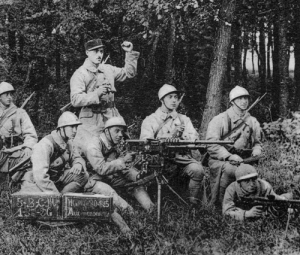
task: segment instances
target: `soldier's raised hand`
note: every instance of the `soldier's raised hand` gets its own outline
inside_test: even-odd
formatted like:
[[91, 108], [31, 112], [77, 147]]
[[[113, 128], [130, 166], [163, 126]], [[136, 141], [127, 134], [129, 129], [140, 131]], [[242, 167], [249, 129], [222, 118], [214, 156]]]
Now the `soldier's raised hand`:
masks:
[[133, 48], [133, 44], [131, 42], [125, 41], [121, 44], [123, 50], [126, 52], [131, 52]]

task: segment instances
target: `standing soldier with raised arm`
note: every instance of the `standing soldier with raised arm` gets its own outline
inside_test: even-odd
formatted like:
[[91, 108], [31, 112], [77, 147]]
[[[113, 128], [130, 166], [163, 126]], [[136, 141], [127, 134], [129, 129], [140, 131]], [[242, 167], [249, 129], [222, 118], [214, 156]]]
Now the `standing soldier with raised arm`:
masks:
[[[191, 121], [186, 115], [180, 114], [176, 110], [180, 103], [179, 97], [181, 92], [171, 85], [165, 84], [160, 89], [158, 93], [158, 97], [161, 102], [161, 106], [156, 111], [156, 112], [147, 117], [142, 123], [140, 139], [147, 139], [174, 138], [182, 140], [195, 140], [199, 138], [197, 131], [195, 130]], [[189, 184], [189, 200], [192, 206], [199, 203], [201, 194], [201, 185], [204, 175], [204, 171], [201, 163], [193, 158], [189, 152], [183, 155], [177, 154], [175, 160], [176, 165], [180, 166], [183, 171], [182, 175], [187, 175], [190, 179]]]
[[9, 83], [5, 82], [0, 82], [0, 135], [1, 137], [0, 142], [1, 146], [0, 157], [0, 181], [1, 189], [3, 185], [7, 180], [8, 176], [8, 170], [14, 166], [18, 163], [23, 159], [27, 158], [31, 155], [32, 151], [32, 147], [36, 144], [38, 140], [36, 132], [34, 127], [27, 113], [24, 109], [18, 108], [14, 105], [13, 101], [13, 97], [15, 90], [13, 86]]
[[70, 81], [71, 91], [71, 102], [74, 107], [81, 107], [79, 118], [83, 124], [82, 127], [92, 133], [92, 134], [99, 135], [104, 128], [104, 124], [109, 118], [120, 115], [116, 107], [115, 108], [114, 93], [116, 92], [115, 83], [117, 81], [123, 81], [127, 78], [132, 78], [136, 75], [137, 67], [137, 61], [139, 56], [139, 52], [133, 51], [133, 46], [131, 42], [124, 41], [121, 48], [126, 52], [125, 61], [125, 66], [122, 68], [116, 67], [108, 64], [102, 63], [104, 51], [104, 45], [100, 39], [89, 40], [85, 45], [85, 48], [87, 57], [83, 65], [75, 71]]
[[208, 126], [206, 137], [207, 140], [223, 140], [225, 136], [231, 132], [235, 127], [242, 123], [241, 127], [231, 134], [227, 139], [235, 142], [233, 146], [213, 144], [208, 146], [208, 152], [210, 156], [208, 164], [210, 169], [212, 189], [212, 202], [222, 206], [222, 203], [226, 188], [235, 180], [235, 172], [237, 168], [237, 165], [244, 161], [243, 159], [253, 156], [257, 156], [262, 153], [261, 140], [261, 130], [260, 125], [256, 118], [252, 117], [247, 111], [249, 104], [249, 93], [244, 87], [237, 86], [230, 91], [229, 98], [231, 106], [228, 110], [214, 117], [210, 122]]

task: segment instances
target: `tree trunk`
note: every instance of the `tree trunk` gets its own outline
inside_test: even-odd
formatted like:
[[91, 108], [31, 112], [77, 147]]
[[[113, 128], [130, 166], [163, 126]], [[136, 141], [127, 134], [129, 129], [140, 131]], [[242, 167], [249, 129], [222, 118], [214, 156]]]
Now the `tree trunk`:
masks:
[[61, 62], [60, 54], [60, 50], [59, 35], [57, 35], [56, 38], [56, 43], [55, 56], [56, 62], [55, 62], [56, 78], [56, 85], [58, 86], [61, 80], [61, 74], [60, 70]]
[[266, 92], [266, 80], [265, 82], [266, 76], [266, 60], [265, 41], [265, 33], [264, 22], [264, 18], [261, 18], [260, 22], [259, 23], [259, 29], [260, 33], [259, 38], [259, 44], [260, 62], [260, 78], [261, 92], [264, 93]]
[[171, 84], [173, 83], [174, 76], [175, 72], [173, 66], [173, 62], [174, 48], [176, 36], [176, 26], [175, 19], [173, 13], [171, 13], [170, 16], [170, 20], [169, 41], [167, 51], [167, 60], [166, 64], [165, 81], [166, 83]]
[[243, 76], [243, 80], [245, 84], [247, 81], [247, 69], [246, 64], [248, 48], [248, 33], [245, 29], [244, 31], [243, 40], [243, 52], [244, 50], [243, 57], [243, 70], [242, 72]]
[[288, 112], [288, 84], [289, 72], [288, 68], [289, 62], [289, 46], [287, 40], [287, 16], [286, 12], [287, 5], [286, 0], [279, 0], [279, 25], [278, 23], [279, 29], [279, 63], [280, 85], [280, 105], [279, 103], [280, 108], [279, 115], [283, 117], [287, 116]]
[[[295, 47], [294, 51], [295, 63], [294, 75], [295, 83], [296, 90], [295, 97], [294, 109], [300, 110], [300, 99], [299, 101], [300, 95], [300, 33], [298, 33], [300, 32], [296, 33]], [[296, 17], [296, 25], [295, 23], [296, 28], [295, 31], [300, 31], [300, 15], [295, 15]], [[299, 2], [297, 6], [298, 8], [299, 11], [300, 6]]]
[[270, 59], [271, 59], [272, 43], [272, 31], [271, 24], [269, 21], [268, 30], [268, 37], [267, 54], [267, 78], [270, 79], [271, 77], [271, 66], [270, 66], [271, 64]]
[[274, 114], [276, 118], [278, 116], [279, 108], [279, 104], [280, 84], [279, 65], [279, 28], [277, 18], [278, 20], [278, 16], [276, 16], [274, 20], [273, 37], [273, 45], [274, 43], [272, 55], [273, 63], [273, 83], [272, 96], [274, 104]]
[[233, 19], [235, 10], [235, 0], [223, 0], [220, 15], [220, 24], [218, 34], [214, 51], [214, 55], [212, 64], [210, 72], [210, 76], [209, 83], [207, 88], [206, 97], [206, 105], [203, 114], [200, 130], [200, 137], [203, 138], [206, 136], [206, 131], [209, 123], [212, 118], [220, 112], [221, 108], [221, 102], [223, 90], [223, 81], [225, 77], [226, 73], [227, 56], [230, 48], [231, 30], [231, 23]]
[[241, 33], [241, 26], [240, 21], [238, 18], [234, 23], [233, 29], [234, 37], [234, 64], [234, 84], [237, 85], [241, 85], [240, 82], [241, 84], [242, 65], [242, 52]]

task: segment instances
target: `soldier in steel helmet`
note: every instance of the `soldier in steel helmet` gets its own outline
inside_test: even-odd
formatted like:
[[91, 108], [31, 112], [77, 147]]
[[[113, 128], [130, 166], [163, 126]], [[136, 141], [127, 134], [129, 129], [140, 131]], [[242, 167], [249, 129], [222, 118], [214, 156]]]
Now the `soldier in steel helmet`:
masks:
[[13, 104], [13, 98], [15, 90], [13, 86], [9, 83], [5, 82], [1, 82], [0, 85], [0, 138], [1, 143], [0, 160], [0, 185], [2, 186], [7, 179], [8, 175], [8, 170], [14, 166], [18, 163], [24, 158], [26, 158], [30, 156], [32, 152], [32, 147], [36, 144], [38, 140], [37, 136], [36, 131], [27, 113], [24, 109], [18, 108]]
[[76, 134], [78, 126], [82, 124], [78, 119], [76, 115], [68, 111], [59, 116], [57, 128], [48, 135], [46, 136], [34, 146], [32, 156], [31, 155], [32, 170], [28, 171], [24, 176], [20, 192], [25, 193], [33, 193], [40, 192], [55, 193], [78, 192], [86, 183], [88, 179], [88, 174], [86, 170], [86, 164], [84, 160], [73, 145], [73, 140]]
[[229, 184], [235, 181], [235, 173], [238, 164], [242, 162], [242, 160], [251, 156], [257, 156], [262, 153], [261, 138], [261, 128], [257, 119], [250, 115], [247, 111], [249, 104], [249, 99], [250, 95], [246, 89], [239, 86], [237, 86], [230, 91], [229, 98], [231, 106], [228, 110], [214, 117], [209, 123], [206, 135], [206, 140], [221, 140], [234, 128], [241, 122], [245, 123], [239, 129], [227, 138], [235, 143], [233, 146], [221, 145], [216, 144], [208, 145], [207, 149], [210, 156], [208, 163], [211, 175], [212, 195], [212, 202], [220, 206], [222, 203], [225, 191]]
[[262, 206], [255, 206], [248, 208], [241, 206], [236, 206], [236, 201], [240, 200], [244, 197], [265, 197], [272, 196], [278, 200], [292, 199], [292, 193], [286, 193], [281, 195], [277, 195], [273, 190], [271, 185], [266, 181], [258, 178], [258, 174], [255, 168], [248, 164], [240, 164], [237, 168], [235, 172], [236, 181], [232, 183], [227, 187], [224, 198], [222, 210], [224, 215], [228, 215], [238, 220], [244, 220], [252, 218], [258, 218], [263, 216], [264, 212]]
[[[180, 114], [176, 111], [180, 103], [180, 96], [181, 92], [177, 90], [174, 86], [165, 83], [160, 89], [158, 93], [158, 98], [162, 104], [156, 111], [156, 112], [145, 118], [142, 124], [141, 129], [140, 139], [168, 139], [195, 140], [200, 138], [190, 119], [186, 115]], [[182, 174], [187, 176], [190, 178], [189, 185], [189, 200], [192, 205], [197, 205], [201, 196], [201, 185], [204, 175], [204, 171], [201, 163], [195, 159], [196, 157], [187, 152], [186, 154], [182, 155], [177, 154], [175, 158], [175, 164], [181, 167], [180, 169], [183, 170]]]
[[120, 115], [116, 107], [115, 108], [114, 94], [116, 91], [115, 82], [121, 82], [128, 78], [132, 78], [136, 75], [137, 67], [137, 61], [139, 56], [139, 52], [133, 51], [133, 47], [132, 43], [126, 41], [122, 43], [122, 47], [125, 52], [125, 64], [123, 68], [116, 67], [105, 63], [103, 63], [104, 47], [101, 39], [93, 39], [85, 43], [85, 49], [87, 57], [83, 65], [76, 70], [72, 77], [70, 82], [71, 90], [71, 102], [74, 107], [81, 107], [79, 118], [83, 125], [79, 129], [83, 128], [98, 136], [104, 128], [104, 124], [109, 118]]
[[126, 155], [121, 156], [117, 148], [123, 137], [127, 127], [126, 123], [122, 117], [113, 117], [106, 122], [104, 131], [98, 137], [92, 136], [87, 130], [82, 130], [76, 137], [74, 141], [80, 152], [84, 156], [91, 166], [89, 170], [90, 174], [90, 177], [85, 187], [85, 191], [90, 192], [113, 196], [113, 203], [121, 211], [129, 211], [129, 213], [133, 212], [132, 207], [122, 198], [118, 195], [115, 189], [121, 192], [127, 192], [135, 197], [136, 199], [144, 209], [148, 211], [152, 209], [153, 204], [145, 189], [141, 186], [131, 189], [125, 189], [124, 186], [128, 183], [136, 181], [139, 172], [134, 168], [133, 169], [130, 165], [134, 158], [134, 154], [127, 151]]

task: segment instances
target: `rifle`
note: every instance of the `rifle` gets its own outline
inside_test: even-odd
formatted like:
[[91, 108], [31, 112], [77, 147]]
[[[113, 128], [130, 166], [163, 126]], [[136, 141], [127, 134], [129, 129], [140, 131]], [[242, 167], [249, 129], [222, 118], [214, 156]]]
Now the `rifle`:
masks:
[[23, 109], [27, 104], [35, 93], [35, 90], [23, 103], [20, 108], [22, 108]]
[[13, 182], [17, 182], [22, 177], [23, 173], [23, 171], [30, 167], [31, 165], [30, 158], [32, 157], [30, 156], [21, 161], [13, 167], [8, 170], [9, 174], [10, 175]]
[[[67, 104], [61, 108], [60, 109], [61, 112], [64, 112], [66, 110], [72, 105], [71, 102]], [[106, 58], [101, 64], [105, 64], [110, 56], [109, 54]]]
[[240, 123], [229, 132], [220, 139], [223, 140], [224, 140], [229, 137], [236, 131], [242, 127], [243, 124], [244, 126], [244, 121], [247, 117], [247, 113], [253, 108], [264, 98], [267, 93], [264, 94], [256, 99], [250, 107], [245, 111], [245, 115], [244, 116], [241, 120], [242, 120]]
[[287, 214], [289, 208], [294, 209], [297, 211], [300, 209], [300, 200], [281, 200], [275, 199], [275, 195], [270, 195], [266, 197], [241, 197], [241, 198], [234, 201], [236, 206], [241, 208], [245, 210], [249, 210], [253, 207], [256, 206], [262, 206], [262, 210], [268, 212], [272, 215], [277, 217], [281, 217]]

